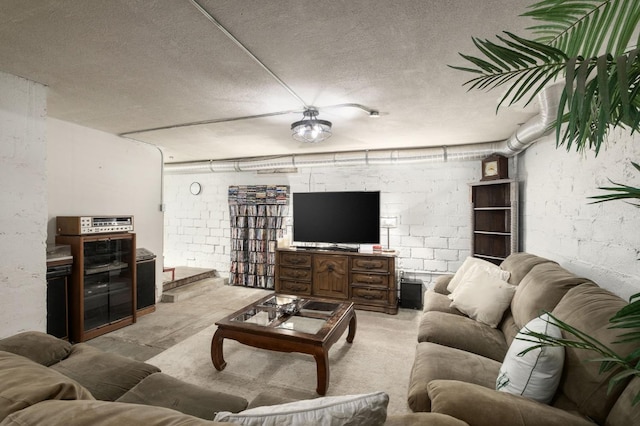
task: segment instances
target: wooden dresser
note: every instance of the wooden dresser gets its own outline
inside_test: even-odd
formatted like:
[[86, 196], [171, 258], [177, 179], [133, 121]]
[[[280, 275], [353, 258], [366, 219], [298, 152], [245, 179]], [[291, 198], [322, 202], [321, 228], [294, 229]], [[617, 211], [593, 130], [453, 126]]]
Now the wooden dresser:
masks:
[[278, 249], [276, 252], [275, 285], [276, 292], [287, 294], [313, 296], [352, 301], [357, 308], [393, 314], [397, 313], [398, 306], [395, 270], [395, 253], [363, 253], [323, 250]]

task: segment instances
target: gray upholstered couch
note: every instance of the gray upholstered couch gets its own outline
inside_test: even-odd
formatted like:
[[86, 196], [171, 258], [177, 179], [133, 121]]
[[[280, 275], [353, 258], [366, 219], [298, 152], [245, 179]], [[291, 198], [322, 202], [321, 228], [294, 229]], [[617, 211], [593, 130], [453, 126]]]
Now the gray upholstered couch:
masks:
[[[111, 425], [115, 426], [138, 425], [222, 425], [237, 424], [232, 421], [221, 423], [212, 420], [218, 412], [249, 413], [246, 409], [270, 406], [278, 412], [278, 404], [291, 402], [272, 396], [267, 390], [249, 402], [244, 398], [195, 386], [164, 374], [155, 366], [102, 351], [84, 343], [73, 344], [39, 332], [25, 332], [0, 340], [0, 426], [55, 425]], [[402, 416], [386, 416], [386, 403], [382, 414], [378, 416], [388, 426], [406, 426], [428, 424], [434, 426], [465, 426], [464, 422], [446, 415], [431, 413], [415, 413]], [[337, 407], [339, 417], [346, 416], [345, 411]], [[328, 417], [322, 409], [316, 408], [320, 416]], [[345, 417], [345, 424], [358, 424]]]
[[[0, 340], [0, 423], [3, 419], [8, 424], [37, 424], [40, 417], [44, 424], [64, 424], [66, 420], [75, 419], [74, 424], [90, 424], [110, 419], [107, 424], [134, 424], [131, 419], [148, 424], [161, 420], [167, 424], [181, 424], [186, 421], [190, 424], [208, 424], [218, 411], [238, 412], [248, 407], [248, 401], [244, 398], [195, 386], [164, 374], [155, 366], [103, 351], [82, 343], [73, 345], [66, 341], [38, 332], [25, 332]], [[6, 417], [13, 412], [15, 418]]]
[[413, 411], [443, 413], [462, 420], [473, 426], [514, 425], [587, 425], [595, 423], [612, 426], [640, 425], [640, 404], [632, 407], [631, 400], [640, 389], [640, 376], [623, 383], [606, 393], [611, 373], [599, 374], [599, 363], [587, 361], [596, 357], [593, 352], [566, 348], [560, 383], [549, 405], [518, 395], [496, 391], [496, 381], [505, 355], [519, 330], [544, 310], [613, 347], [619, 354], [626, 355], [638, 348], [628, 344], [613, 344], [620, 332], [609, 328], [608, 319], [627, 302], [584, 278], [578, 277], [550, 260], [527, 253], [514, 253], [499, 266], [510, 273], [509, 283], [517, 286], [509, 307], [496, 328], [480, 323], [452, 307], [447, 288], [453, 275], [441, 277], [433, 288], [425, 292], [424, 309], [418, 332], [418, 342], [408, 392], [408, 402]]

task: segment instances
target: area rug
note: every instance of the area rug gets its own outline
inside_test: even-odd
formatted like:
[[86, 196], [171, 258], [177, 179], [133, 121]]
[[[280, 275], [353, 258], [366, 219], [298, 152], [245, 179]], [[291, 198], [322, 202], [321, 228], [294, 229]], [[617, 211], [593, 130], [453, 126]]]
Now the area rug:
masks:
[[[310, 355], [269, 351], [246, 346], [232, 340], [224, 340], [224, 356], [227, 366], [223, 371], [217, 371], [212, 364], [210, 356], [210, 344], [217, 326], [212, 325], [148, 360], [150, 364], [156, 365], [165, 373], [209, 389], [242, 396], [250, 401], [260, 393], [265, 392], [290, 399], [313, 398], [318, 397], [315, 391], [317, 385], [315, 359]], [[346, 343], [346, 332], [332, 347], [329, 354], [330, 378], [327, 396], [368, 393], [383, 390], [390, 396], [388, 415], [410, 413], [407, 403], [407, 392], [410, 372], [414, 359], [419, 318], [419, 311], [402, 309], [395, 315], [357, 310], [357, 330], [353, 344]]]

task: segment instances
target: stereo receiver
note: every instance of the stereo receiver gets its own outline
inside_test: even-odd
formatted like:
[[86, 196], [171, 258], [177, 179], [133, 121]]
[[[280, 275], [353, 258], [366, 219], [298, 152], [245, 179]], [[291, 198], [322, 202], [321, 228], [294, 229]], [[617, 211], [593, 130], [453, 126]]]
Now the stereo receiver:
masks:
[[58, 235], [81, 235], [107, 233], [128, 232], [133, 231], [133, 216], [57, 216], [56, 221], [56, 227]]

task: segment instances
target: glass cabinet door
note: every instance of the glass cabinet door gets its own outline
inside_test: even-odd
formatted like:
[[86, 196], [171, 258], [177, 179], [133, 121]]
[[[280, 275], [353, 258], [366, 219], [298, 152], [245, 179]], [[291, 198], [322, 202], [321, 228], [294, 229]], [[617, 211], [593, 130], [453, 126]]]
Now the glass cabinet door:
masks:
[[84, 245], [84, 331], [133, 315], [132, 269], [135, 265], [131, 264], [132, 254], [132, 239], [106, 239], [94, 241], [86, 241]]

